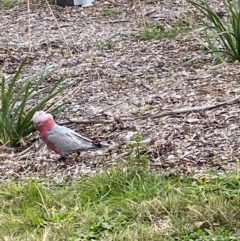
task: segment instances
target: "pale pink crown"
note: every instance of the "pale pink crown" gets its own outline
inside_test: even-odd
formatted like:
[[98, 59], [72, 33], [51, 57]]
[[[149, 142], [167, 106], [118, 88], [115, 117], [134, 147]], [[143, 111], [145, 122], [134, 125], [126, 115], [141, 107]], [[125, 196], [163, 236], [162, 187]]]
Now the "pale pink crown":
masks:
[[45, 111], [37, 111], [33, 116], [32, 121], [35, 123], [43, 122], [49, 119], [49, 118], [53, 119], [52, 115], [44, 112]]

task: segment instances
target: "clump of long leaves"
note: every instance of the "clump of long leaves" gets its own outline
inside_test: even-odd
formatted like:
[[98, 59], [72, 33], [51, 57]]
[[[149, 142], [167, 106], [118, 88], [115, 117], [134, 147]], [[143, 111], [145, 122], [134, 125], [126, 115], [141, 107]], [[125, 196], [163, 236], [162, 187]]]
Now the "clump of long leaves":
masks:
[[[68, 85], [62, 85], [64, 78], [62, 77], [53, 84], [51, 86], [49, 83], [46, 93], [42, 93], [40, 90], [41, 86], [53, 72], [56, 68], [48, 68], [41, 71], [23, 80], [19, 80], [20, 74], [27, 61], [26, 57], [21, 63], [18, 69], [14, 75], [7, 84], [4, 76], [2, 79], [0, 96], [1, 100], [0, 115], [0, 144], [3, 145], [14, 146], [18, 144], [27, 136], [34, 130], [34, 126], [31, 120], [35, 112], [42, 109], [47, 110], [54, 105], [53, 99], [56, 95], [60, 93], [70, 86]], [[63, 103], [51, 109], [51, 113], [55, 113], [65, 105]], [[33, 104], [33, 98], [38, 100]]]
[[226, 12], [226, 16], [222, 16], [219, 14], [207, 4], [204, 2], [196, 2], [189, 0], [189, 2], [195, 6], [206, 18], [201, 20], [208, 30], [206, 33], [206, 37], [211, 54], [212, 52], [218, 59], [222, 60], [221, 53], [224, 55], [228, 55], [232, 60], [236, 60], [240, 61], [240, 0], [223, 0], [224, 7]]

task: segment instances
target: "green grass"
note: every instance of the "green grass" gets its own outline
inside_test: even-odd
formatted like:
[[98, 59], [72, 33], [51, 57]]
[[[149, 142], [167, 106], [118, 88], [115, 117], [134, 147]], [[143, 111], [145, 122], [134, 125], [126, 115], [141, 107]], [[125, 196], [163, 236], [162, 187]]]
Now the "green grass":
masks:
[[22, 4], [21, 2], [17, 1], [18, 2], [11, 0], [3, 0], [1, 1], [0, 2], [0, 10], [6, 10], [14, 7], [14, 6]]
[[[1, 0], [0, 3], [0, 10], [5, 10], [10, 9], [16, 6], [20, 6], [28, 2], [25, 0]], [[33, 2], [33, 0], [30, 0], [30, 2]]]
[[103, 11], [101, 15], [105, 17], [110, 17], [111, 18], [116, 16], [122, 13], [123, 11], [119, 9], [111, 9]]
[[170, 39], [175, 37], [182, 33], [185, 33], [189, 31], [189, 25], [185, 20], [181, 19], [178, 19], [180, 20], [171, 26], [167, 27], [163, 25], [159, 24], [147, 23], [146, 25], [140, 32], [136, 37], [137, 40], [142, 40], [146, 41], [149, 40], [153, 40]]
[[106, 40], [102, 40], [97, 43], [96, 49], [101, 51], [105, 51], [112, 50], [116, 47], [116, 44], [110, 39]]
[[[27, 0], [0, 0], [0, 10], [5, 10], [10, 9], [16, 6], [20, 6], [27, 3]], [[32, 4], [41, 2], [41, 0], [30, 0], [30, 4], [31, 2]], [[51, 4], [55, 4], [54, 1], [55, 0], [49, 0], [51, 1], [47, 1]]]
[[239, 240], [240, 230], [240, 178], [239, 174], [218, 175], [214, 178], [198, 180], [191, 177], [168, 176], [147, 171], [128, 170], [124, 171], [120, 168], [116, 168], [73, 183], [58, 184], [50, 184], [45, 181], [28, 180], [3, 184], [0, 189], [0, 240], [88, 240], [107, 240], [126, 241], [131, 240], [182, 241], [186, 240], [213, 241], [228, 241]]
[[142, 40], [157, 40], [174, 38], [175, 37], [181, 33], [183, 32], [179, 29], [172, 28], [172, 29], [167, 30], [163, 30], [156, 28], [151, 28], [147, 27], [143, 29], [137, 37], [137, 39]]

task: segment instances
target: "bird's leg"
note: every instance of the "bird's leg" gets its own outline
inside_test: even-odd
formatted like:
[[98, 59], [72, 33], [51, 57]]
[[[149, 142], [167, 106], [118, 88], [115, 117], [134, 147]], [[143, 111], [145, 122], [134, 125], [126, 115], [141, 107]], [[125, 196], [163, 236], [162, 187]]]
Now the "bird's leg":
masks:
[[66, 159], [66, 157], [64, 156], [60, 156], [62, 157], [58, 158], [58, 161], [65, 161]]
[[79, 151], [76, 152], [77, 155], [75, 157], [76, 162], [80, 156], [81, 152]]
[[101, 141], [101, 139], [97, 136], [95, 136], [90, 139], [95, 143], [100, 143]]

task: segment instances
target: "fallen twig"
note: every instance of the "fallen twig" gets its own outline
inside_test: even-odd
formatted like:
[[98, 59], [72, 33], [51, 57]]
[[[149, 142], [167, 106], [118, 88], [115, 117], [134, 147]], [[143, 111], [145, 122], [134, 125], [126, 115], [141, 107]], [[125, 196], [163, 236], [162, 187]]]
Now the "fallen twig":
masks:
[[228, 105], [240, 102], [240, 96], [237, 97], [229, 101], [223, 102], [218, 104], [207, 106], [199, 106], [186, 108], [170, 111], [161, 112], [153, 115], [149, 116], [149, 118], [159, 118], [164, 116], [171, 115], [180, 114], [190, 112], [196, 112], [208, 110], [214, 109], [221, 106], [226, 105]]
[[32, 148], [35, 144], [34, 142], [33, 144], [21, 152], [20, 153], [16, 153], [16, 156], [23, 156], [23, 155], [28, 153], [30, 150], [31, 148], [32, 150]]
[[75, 123], [82, 124], [108, 124], [114, 122], [113, 118], [111, 121], [111, 119], [107, 120], [100, 119], [90, 120], [81, 120], [73, 119], [65, 118], [69, 121], [58, 123], [56, 124], [61, 125], [66, 125]]
[[25, 157], [29, 155], [29, 151], [34, 148], [36, 150], [38, 150], [43, 146], [44, 142], [40, 141], [39, 146], [37, 147], [35, 146], [35, 142], [41, 140], [40, 137], [41, 136], [39, 136], [35, 138], [33, 142], [29, 147], [25, 149], [21, 152], [17, 153], [14, 154], [19, 157], [22, 156], [20, 157]]

